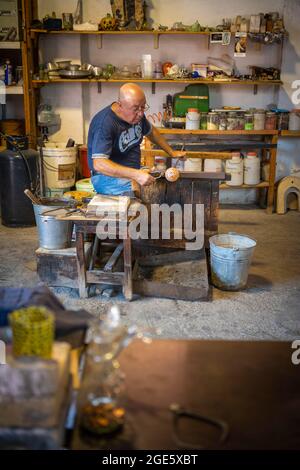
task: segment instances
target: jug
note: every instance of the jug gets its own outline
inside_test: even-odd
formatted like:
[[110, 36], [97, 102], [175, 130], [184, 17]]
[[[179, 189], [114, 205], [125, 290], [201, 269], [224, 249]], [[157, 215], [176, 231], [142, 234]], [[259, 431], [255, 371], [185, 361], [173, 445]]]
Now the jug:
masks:
[[109, 434], [118, 430], [123, 426], [125, 414], [125, 410], [119, 404], [124, 386], [124, 375], [121, 371], [117, 358], [123, 348], [127, 346], [137, 333], [136, 327], [127, 327], [121, 324], [120, 311], [119, 307], [115, 305], [109, 309], [107, 313], [94, 321], [89, 331], [89, 343], [86, 355], [86, 361], [79, 401], [81, 420], [81, 427], [90, 432], [100, 435]]

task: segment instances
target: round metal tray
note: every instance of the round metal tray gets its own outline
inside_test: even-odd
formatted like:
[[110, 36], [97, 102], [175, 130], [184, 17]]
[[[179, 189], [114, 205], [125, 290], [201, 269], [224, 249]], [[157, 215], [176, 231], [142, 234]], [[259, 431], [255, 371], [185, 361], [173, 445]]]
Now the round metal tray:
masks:
[[75, 78], [73, 79], [80, 78], [86, 78], [90, 76], [91, 74], [91, 72], [87, 70], [75, 70], [77, 71], [69, 70], [59, 70], [59, 76], [63, 78]]

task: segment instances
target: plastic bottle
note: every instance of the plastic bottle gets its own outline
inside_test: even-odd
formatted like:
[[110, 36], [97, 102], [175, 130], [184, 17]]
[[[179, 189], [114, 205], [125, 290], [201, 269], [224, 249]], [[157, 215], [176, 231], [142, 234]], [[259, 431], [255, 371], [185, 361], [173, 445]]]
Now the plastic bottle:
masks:
[[6, 83], [4, 84], [8, 86], [12, 84], [12, 65], [10, 64], [10, 60], [6, 60], [5, 67], [5, 76], [4, 81]]

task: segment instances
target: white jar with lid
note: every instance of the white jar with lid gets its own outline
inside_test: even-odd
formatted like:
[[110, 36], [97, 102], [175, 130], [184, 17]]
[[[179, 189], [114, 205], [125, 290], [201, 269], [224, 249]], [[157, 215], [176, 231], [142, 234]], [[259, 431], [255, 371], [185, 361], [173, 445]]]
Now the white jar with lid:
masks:
[[243, 184], [243, 161], [241, 157], [239, 152], [234, 152], [232, 153], [232, 157], [230, 160], [226, 160], [226, 173], [229, 173], [231, 176], [231, 180], [227, 181], [226, 183], [230, 186], [239, 186]]
[[289, 130], [294, 131], [299, 131], [300, 129], [300, 109], [294, 109], [290, 111], [289, 118]]
[[254, 111], [254, 130], [264, 130], [265, 128], [265, 111], [263, 110], [258, 110], [260, 109]]
[[200, 114], [197, 108], [188, 108], [188, 112], [186, 114], [186, 129], [193, 130], [198, 130], [200, 127]]
[[201, 172], [202, 170], [202, 159], [200, 158], [187, 158], [184, 162], [184, 171], [197, 172]]
[[204, 162], [204, 171], [207, 172], [222, 172], [222, 160], [220, 159], [205, 159]]
[[251, 185], [255, 185], [259, 183], [260, 181], [260, 160], [257, 156], [256, 152], [248, 152], [246, 157], [244, 160], [244, 184]]

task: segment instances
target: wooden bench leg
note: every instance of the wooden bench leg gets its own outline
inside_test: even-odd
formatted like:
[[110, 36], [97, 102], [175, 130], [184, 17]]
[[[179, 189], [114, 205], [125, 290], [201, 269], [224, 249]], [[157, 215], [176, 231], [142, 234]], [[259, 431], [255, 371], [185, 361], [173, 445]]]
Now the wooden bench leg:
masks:
[[79, 294], [80, 298], [87, 298], [88, 296], [87, 290], [86, 275], [86, 268], [84, 250], [84, 233], [80, 231], [76, 231], [76, 258], [77, 266], [78, 282]]
[[132, 261], [131, 240], [130, 238], [127, 234], [127, 238], [125, 238], [123, 243], [124, 249], [124, 274], [123, 293], [126, 299], [126, 300], [131, 301], [132, 299], [133, 294], [132, 289]]

